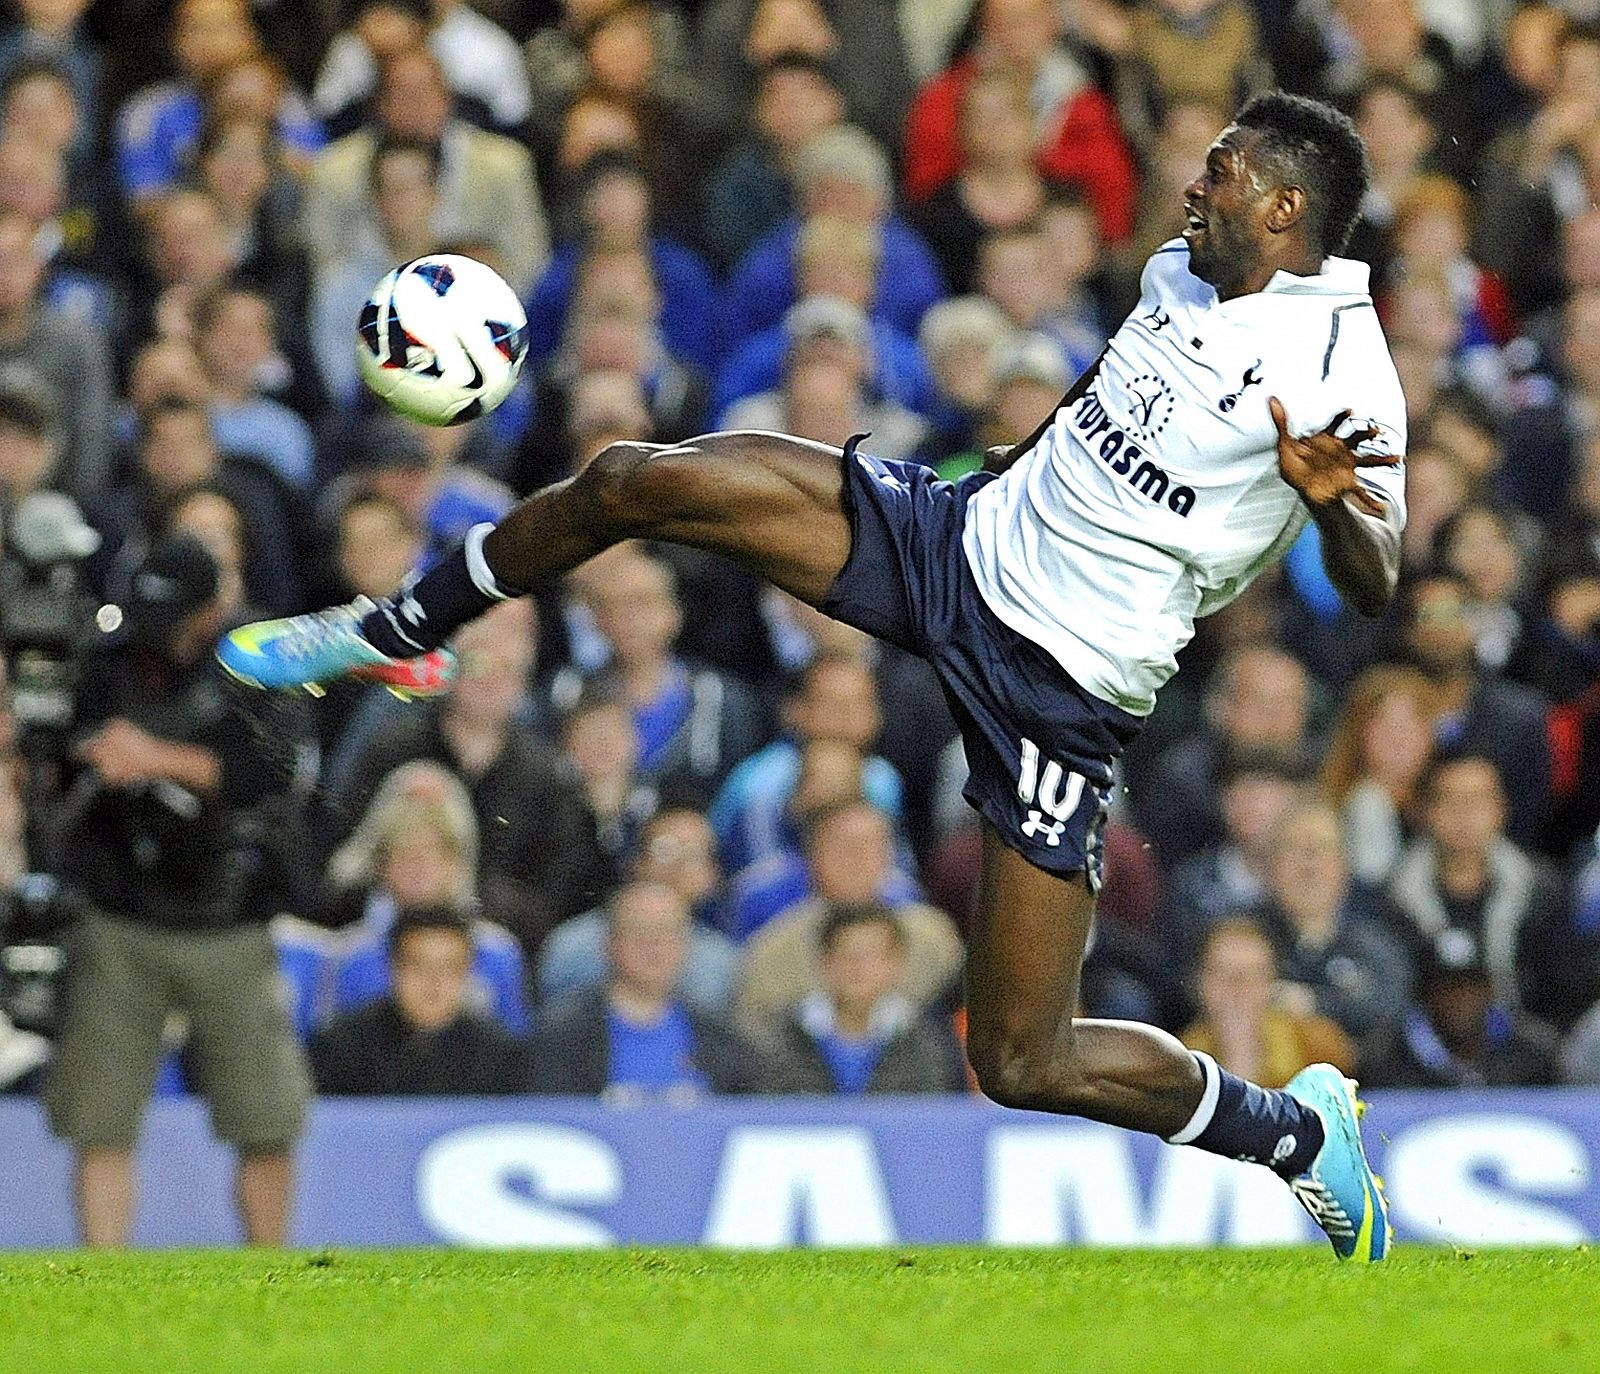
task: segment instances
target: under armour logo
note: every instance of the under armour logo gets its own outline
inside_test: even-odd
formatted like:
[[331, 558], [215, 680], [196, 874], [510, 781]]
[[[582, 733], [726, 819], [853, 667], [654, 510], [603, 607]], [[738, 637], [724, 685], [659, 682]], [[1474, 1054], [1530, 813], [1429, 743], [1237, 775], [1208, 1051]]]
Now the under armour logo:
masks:
[[1020, 828], [1023, 835], [1033, 839], [1042, 836], [1049, 847], [1058, 847], [1066, 827], [1065, 822], [1047, 821], [1039, 810], [1030, 810]]
[[1159, 333], [1161, 329], [1171, 324], [1171, 319], [1169, 315], [1160, 309], [1155, 309], [1143, 318], [1143, 322], [1151, 328], [1152, 332]]
[[1254, 385], [1259, 385], [1263, 379], [1258, 370], [1262, 364], [1262, 360], [1258, 358], [1254, 364], [1245, 370], [1241, 384], [1237, 391], [1222, 398], [1218, 408], [1225, 414], [1233, 410], [1246, 389]]

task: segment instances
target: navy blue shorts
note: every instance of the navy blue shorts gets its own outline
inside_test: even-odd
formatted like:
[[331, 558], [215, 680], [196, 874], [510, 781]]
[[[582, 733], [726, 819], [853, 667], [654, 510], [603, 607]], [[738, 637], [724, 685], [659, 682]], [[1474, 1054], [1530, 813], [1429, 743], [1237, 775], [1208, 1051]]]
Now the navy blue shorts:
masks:
[[861, 455], [853, 438], [843, 456], [844, 505], [852, 527], [852, 552], [821, 607], [827, 614], [923, 657], [934, 667], [961, 732], [970, 772], [964, 795], [1011, 848], [1042, 869], [1059, 874], [1083, 873], [1092, 890], [1099, 887], [1113, 760], [1136, 737], [1141, 720], [1085, 691], [1044, 649], [998, 620], [980, 594], [961, 544], [967, 501], [994, 474], [974, 473], [954, 484], [940, 480], [930, 468]]

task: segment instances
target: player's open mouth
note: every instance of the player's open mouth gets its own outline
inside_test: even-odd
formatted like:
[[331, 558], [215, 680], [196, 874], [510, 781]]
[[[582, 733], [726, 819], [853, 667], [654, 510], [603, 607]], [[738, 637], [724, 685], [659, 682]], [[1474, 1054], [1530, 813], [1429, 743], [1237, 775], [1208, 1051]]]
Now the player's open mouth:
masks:
[[1182, 238], [1191, 243], [1206, 230], [1208, 222], [1205, 216], [1200, 213], [1191, 205], [1185, 204], [1185, 211], [1186, 225], [1182, 232]]

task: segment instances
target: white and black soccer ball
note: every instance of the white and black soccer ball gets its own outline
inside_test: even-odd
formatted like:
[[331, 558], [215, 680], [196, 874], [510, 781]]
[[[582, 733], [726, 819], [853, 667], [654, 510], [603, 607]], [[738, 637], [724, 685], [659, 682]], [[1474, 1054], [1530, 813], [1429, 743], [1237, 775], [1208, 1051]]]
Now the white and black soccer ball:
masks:
[[358, 315], [357, 350], [361, 374], [367, 385], [397, 412], [426, 424], [441, 426], [466, 422], [494, 410], [512, 391], [529, 347], [526, 314], [514, 291], [493, 269], [470, 257], [437, 253], [407, 262], [381, 279]]

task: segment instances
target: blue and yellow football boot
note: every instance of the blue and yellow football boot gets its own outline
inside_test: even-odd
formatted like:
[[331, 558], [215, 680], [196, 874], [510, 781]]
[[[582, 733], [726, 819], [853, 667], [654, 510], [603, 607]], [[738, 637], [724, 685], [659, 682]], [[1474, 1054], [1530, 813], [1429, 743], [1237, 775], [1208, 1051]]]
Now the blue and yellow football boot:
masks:
[[1291, 1190], [1328, 1237], [1339, 1259], [1374, 1264], [1386, 1257], [1393, 1239], [1382, 1185], [1366, 1160], [1358, 1124], [1366, 1108], [1356, 1097], [1356, 1083], [1331, 1064], [1321, 1063], [1303, 1069], [1291, 1079], [1283, 1091], [1317, 1113], [1325, 1128], [1324, 1144], [1306, 1172], [1288, 1182]]
[[248, 685], [264, 689], [301, 690], [321, 696], [324, 683], [346, 677], [381, 684], [400, 699], [431, 697], [448, 691], [457, 674], [457, 660], [450, 651], [441, 649], [407, 659], [393, 659], [377, 650], [360, 632], [361, 621], [374, 607], [371, 601], [361, 597], [351, 603], [324, 611], [245, 625], [224, 636], [216, 649], [218, 660], [230, 675]]

